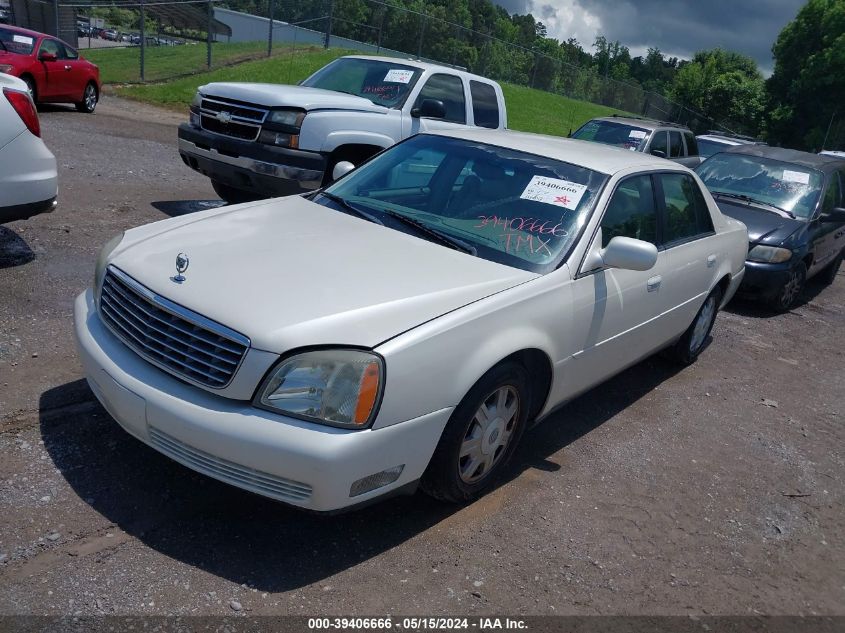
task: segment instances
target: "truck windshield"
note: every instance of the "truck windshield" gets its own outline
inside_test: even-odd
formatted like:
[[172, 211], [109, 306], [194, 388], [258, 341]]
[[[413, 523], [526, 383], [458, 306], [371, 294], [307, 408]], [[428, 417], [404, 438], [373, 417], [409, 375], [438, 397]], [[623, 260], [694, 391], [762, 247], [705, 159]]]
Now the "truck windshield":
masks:
[[648, 129], [613, 121], [593, 120], [587, 122], [573, 134], [573, 138], [617, 146], [636, 151], [642, 151], [646, 145], [650, 133]]
[[532, 272], [545, 273], [553, 270], [572, 248], [608, 176], [575, 164], [479, 142], [424, 134], [420, 134], [394, 146], [329, 187], [323, 203], [318, 193], [316, 201], [330, 207], [334, 203], [353, 210], [357, 215], [391, 228], [441, 242], [449, 242], [479, 257]]
[[332, 62], [302, 82], [303, 86], [346, 93], [365, 98], [376, 104], [391, 108], [401, 108], [421, 73], [420, 69], [398, 63], [354, 58], [341, 58]]

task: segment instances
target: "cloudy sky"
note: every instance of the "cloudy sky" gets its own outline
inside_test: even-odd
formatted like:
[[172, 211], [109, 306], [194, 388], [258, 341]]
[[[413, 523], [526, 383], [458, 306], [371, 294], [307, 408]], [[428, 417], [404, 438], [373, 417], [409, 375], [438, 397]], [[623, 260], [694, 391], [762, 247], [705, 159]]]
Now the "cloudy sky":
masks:
[[511, 13], [531, 14], [546, 25], [550, 36], [563, 40], [574, 37], [589, 51], [597, 35], [603, 35], [612, 41], [617, 40], [630, 49], [632, 56], [644, 55], [649, 47], [657, 47], [668, 56], [690, 58], [695, 51], [707, 48], [721, 47], [749, 55], [757, 61], [764, 74], [769, 75], [773, 66], [771, 47], [781, 29], [793, 18], [806, 0], [493, 0]]

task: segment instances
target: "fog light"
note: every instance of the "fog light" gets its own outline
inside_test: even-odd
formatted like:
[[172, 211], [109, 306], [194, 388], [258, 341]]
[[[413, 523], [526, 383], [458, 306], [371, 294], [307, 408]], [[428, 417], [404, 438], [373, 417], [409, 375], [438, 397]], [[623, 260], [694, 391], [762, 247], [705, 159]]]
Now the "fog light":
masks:
[[368, 476], [358, 480], [353, 483], [350, 489], [350, 497], [357, 496], [387, 485], [396, 481], [399, 477], [404, 468], [403, 464]]

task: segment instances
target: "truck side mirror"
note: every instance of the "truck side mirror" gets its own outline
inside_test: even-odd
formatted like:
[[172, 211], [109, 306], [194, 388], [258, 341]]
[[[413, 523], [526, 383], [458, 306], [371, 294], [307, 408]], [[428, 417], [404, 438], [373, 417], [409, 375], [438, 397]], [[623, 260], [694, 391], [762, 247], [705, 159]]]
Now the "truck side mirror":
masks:
[[332, 173], [332, 179], [333, 181], [337, 180], [354, 169], [355, 165], [348, 161], [339, 161], [334, 167]]
[[410, 113], [412, 117], [417, 118], [425, 117], [430, 118], [445, 118], [446, 114], [446, 109], [445, 105], [442, 101], [434, 99], [424, 99], [419, 106], [412, 109]]

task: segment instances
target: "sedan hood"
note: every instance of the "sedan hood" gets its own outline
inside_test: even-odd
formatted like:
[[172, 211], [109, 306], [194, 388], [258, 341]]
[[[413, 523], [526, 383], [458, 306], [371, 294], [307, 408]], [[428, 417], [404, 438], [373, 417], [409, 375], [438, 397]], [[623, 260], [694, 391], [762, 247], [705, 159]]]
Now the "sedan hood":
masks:
[[[240, 207], [204, 212], [191, 222], [177, 218], [129, 231], [109, 262], [162, 296], [248, 336], [256, 348], [278, 353], [297, 347], [330, 344], [373, 347], [394, 336], [462, 306], [534, 278], [538, 275], [481, 259], [293, 196]], [[176, 255], [182, 252], [190, 258], [183, 283], [174, 283]]]
[[384, 113], [388, 111], [387, 107], [377, 105], [365, 98], [334, 91], [297, 86], [273, 84], [230, 82], [219, 82], [200, 86], [199, 90], [203, 95], [211, 97], [216, 96], [271, 107], [294, 107], [308, 110], [333, 109], [352, 110]]
[[786, 240], [797, 230], [807, 223], [804, 221], [781, 216], [773, 212], [767, 211], [745, 203], [737, 203], [715, 196], [718, 205], [723, 214], [743, 222], [747, 226], [750, 244], [763, 243], [773, 245], [780, 245]]

